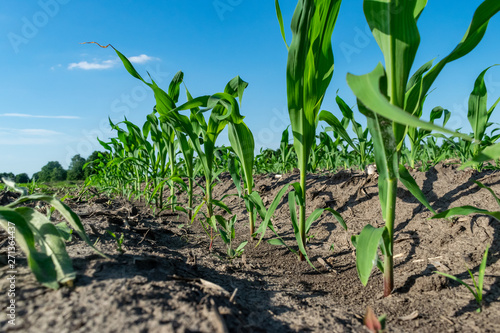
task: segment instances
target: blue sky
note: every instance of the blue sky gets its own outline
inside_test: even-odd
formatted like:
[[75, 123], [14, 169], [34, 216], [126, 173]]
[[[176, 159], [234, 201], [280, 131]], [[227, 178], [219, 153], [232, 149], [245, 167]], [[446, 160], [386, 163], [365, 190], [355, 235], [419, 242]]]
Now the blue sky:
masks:
[[[191, 0], [136, 1], [128, 0], [64, 0], [14, 1], [0, 1], [0, 48], [2, 71], [0, 82], [0, 172], [35, 173], [49, 161], [58, 161], [67, 168], [71, 157], [78, 153], [85, 157], [100, 147], [95, 138], [107, 139], [111, 134], [108, 124], [108, 115], [115, 123], [124, 117], [141, 126], [154, 105], [154, 95], [140, 82], [129, 75], [118, 60], [113, 50], [79, 43], [90, 41], [113, 45], [133, 61], [137, 69], [144, 74], [149, 71], [159, 84], [165, 88], [178, 70], [184, 71], [185, 83], [194, 97], [222, 91], [227, 81], [239, 74], [249, 85], [243, 99], [242, 111], [259, 147], [278, 148], [282, 130], [289, 124], [286, 102], [285, 72], [287, 53], [280, 34], [272, 0]], [[334, 99], [337, 91], [352, 106], [356, 102], [345, 82], [346, 73], [363, 74], [372, 70], [384, 58], [368, 30], [362, 10], [362, 0], [344, 0], [333, 36], [333, 46], [335, 58], [335, 74], [322, 107], [339, 115]], [[500, 14], [491, 19], [485, 38], [471, 54], [448, 65], [435, 83], [433, 91], [426, 101], [424, 118], [434, 106], [442, 105], [453, 113], [448, 127], [470, 129], [467, 120], [467, 101], [475, 79], [484, 68], [500, 62]], [[419, 67], [430, 59], [440, 60], [452, 50], [465, 33], [479, 0], [431, 0], [418, 22], [422, 41], [414, 66]], [[490, 106], [500, 95], [500, 66], [489, 70], [486, 79]], [[289, 39], [289, 24], [296, 2], [282, 0], [281, 5]], [[219, 144], [228, 144], [227, 136], [221, 135]], [[491, 121], [499, 122], [498, 116], [494, 113]], [[356, 112], [359, 122], [364, 123], [362, 116]]]

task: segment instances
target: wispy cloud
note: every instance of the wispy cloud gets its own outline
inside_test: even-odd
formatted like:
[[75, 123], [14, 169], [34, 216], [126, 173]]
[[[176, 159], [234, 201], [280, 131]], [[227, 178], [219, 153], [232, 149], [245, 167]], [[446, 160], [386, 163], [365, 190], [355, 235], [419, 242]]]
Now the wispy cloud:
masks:
[[55, 143], [60, 142], [61, 136], [65, 134], [60, 132], [50, 130], [42, 129], [20, 129], [4, 128], [0, 128], [0, 145], [36, 145], [51, 144]]
[[108, 69], [113, 67], [117, 64], [117, 60], [107, 60], [99, 62], [94, 62], [90, 63], [86, 61], [82, 61], [77, 63], [71, 63], [68, 65], [68, 69], [71, 70], [75, 68], [86, 70], [97, 70]]
[[[98, 70], [109, 69], [114, 67], [120, 64], [119, 57], [114, 59], [99, 61], [96, 60], [92, 62], [83, 61], [76, 63], [70, 63], [67, 68], [70, 70], [74, 69], [91, 70]], [[142, 55], [128, 57], [129, 61], [136, 64], [143, 64], [149, 62], [149, 61], [160, 60], [159, 58], [149, 56], [145, 54], [140, 54]]]
[[50, 130], [42, 129], [20, 129], [18, 130], [14, 130], [20, 132], [18, 133], [24, 135], [39, 136], [50, 136], [62, 134], [62, 133]]
[[0, 117], [10, 117], [29, 118], [36, 118], [55, 119], [81, 119], [80, 117], [76, 116], [62, 115], [58, 116], [40, 115], [23, 114], [19, 113], [3, 113], [5, 114], [0, 114]]
[[142, 54], [138, 56], [133, 56], [128, 58], [130, 62], [134, 63], [141, 64], [154, 60], [158, 60], [158, 58], [156, 58], [149, 56], [145, 54]]

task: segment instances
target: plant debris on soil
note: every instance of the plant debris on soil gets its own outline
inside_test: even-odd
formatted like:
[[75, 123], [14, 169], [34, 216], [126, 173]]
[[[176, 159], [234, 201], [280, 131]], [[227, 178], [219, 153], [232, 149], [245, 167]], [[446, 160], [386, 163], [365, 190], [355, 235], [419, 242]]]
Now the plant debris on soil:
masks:
[[[383, 298], [382, 275], [375, 268], [367, 286], [363, 287], [357, 275], [354, 252], [350, 237], [359, 233], [365, 225], [383, 226], [376, 179], [360, 171], [343, 170], [336, 173], [310, 174], [308, 178], [308, 214], [317, 208], [332, 207], [342, 214], [349, 229], [345, 231], [326, 213], [312, 226], [307, 250], [316, 271], [283, 246], [270, 245], [265, 241], [273, 237], [269, 229], [258, 247], [255, 240], [248, 243], [241, 258], [227, 259], [225, 246], [220, 238], [215, 240], [213, 253], [208, 252], [209, 240], [198, 221], [191, 224], [185, 215], [164, 211], [155, 216], [143, 202], [99, 196], [64, 201], [80, 216], [90, 238], [110, 259], [100, 257], [74, 234], [67, 247], [77, 273], [73, 288], [65, 286], [56, 291], [42, 287], [28, 269], [22, 254], [18, 252], [15, 291], [16, 318], [15, 326], [8, 323], [7, 312], [9, 282], [7, 278], [6, 245], [7, 233], [0, 233], [0, 302], [1, 306], [0, 330], [12, 332], [353, 332], [369, 332], [362, 324], [368, 306], [379, 316], [386, 314], [388, 332], [500, 332], [500, 268], [499, 221], [485, 215], [474, 215], [452, 219], [428, 220], [433, 215], [400, 184], [398, 190], [394, 252], [395, 289], [390, 297]], [[433, 207], [439, 212], [455, 206], [468, 205], [495, 211], [500, 210], [492, 194], [471, 182], [477, 179], [500, 195], [500, 173], [496, 171], [459, 171], [454, 164], [441, 163], [428, 172], [411, 172]], [[482, 313], [476, 313], [477, 305], [471, 293], [464, 286], [432, 272], [439, 271], [457, 276], [472, 285], [466, 264], [476, 276], [486, 245], [491, 245], [484, 282], [484, 305]], [[271, 174], [255, 176], [255, 182], [265, 204], [269, 204], [283, 185], [298, 180], [299, 175], [291, 173], [278, 178]], [[285, 196], [272, 222], [290, 248], [296, 245]], [[235, 245], [249, 238], [247, 218], [242, 199], [232, 195], [224, 200], [238, 217]], [[236, 191], [229, 175], [222, 174], [214, 192], [214, 199]], [[123, 253], [117, 252], [117, 242], [106, 230], [119, 235], [124, 234]], [[5, 193], [0, 201], [10, 200]], [[185, 202], [182, 193], [177, 201]]]

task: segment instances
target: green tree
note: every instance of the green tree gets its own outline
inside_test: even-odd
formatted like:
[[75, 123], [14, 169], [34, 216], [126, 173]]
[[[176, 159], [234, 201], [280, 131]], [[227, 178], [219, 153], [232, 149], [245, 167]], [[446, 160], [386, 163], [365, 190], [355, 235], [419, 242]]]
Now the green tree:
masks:
[[37, 175], [38, 177], [37, 181], [44, 182], [49, 182], [60, 181], [65, 180], [67, 175], [67, 171], [61, 166], [59, 162], [55, 161], [51, 161], [46, 164]]
[[78, 154], [72, 158], [67, 174], [67, 179], [70, 180], [83, 180], [84, 178], [84, 172], [83, 167], [87, 160], [83, 158]]
[[25, 173], [21, 173], [17, 175], [16, 174], [15, 181], [17, 183], [28, 183], [30, 180], [29, 176]]
[[0, 173], [0, 182], [2, 178], [4, 178], [9, 179], [14, 181], [15, 180], [15, 176], [11, 171], [10, 173], [4, 172], [5, 173]]

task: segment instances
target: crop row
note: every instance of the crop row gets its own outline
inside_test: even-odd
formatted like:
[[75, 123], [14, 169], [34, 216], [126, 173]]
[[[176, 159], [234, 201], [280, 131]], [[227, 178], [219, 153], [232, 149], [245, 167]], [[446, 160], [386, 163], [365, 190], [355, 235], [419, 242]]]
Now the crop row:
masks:
[[[379, 197], [385, 226], [380, 228], [368, 225], [351, 240], [356, 249], [356, 265], [361, 282], [366, 286], [374, 265], [384, 273], [384, 295], [388, 296], [393, 290], [393, 246], [396, 204], [396, 192], [398, 179], [423, 205], [436, 214], [405, 166], [425, 169], [445, 159], [460, 158], [463, 167], [483, 168], [495, 167], [500, 154], [498, 129], [488, 130], [492, 113], [500, 99], [487, 109], [487, 93], [484, 77], [489, 67], [479, 74], [469, 98], [468, 118], [473, 133], [467, 134], [445, 128], [451, 112], [440, 107], [432, 108], [429, 121], [421, 120], [426, 98], [436, 79], [447, 64], [468, 54], [478, 45], [485, 33], [490, 18], [500, 10], [499, 0], [485, 0], [479, 5], [463, 38], [449, 54], [437, 63], [429, 61], [412, 73], [420, 39], [417, 22], [427, 4], [427, 0], [364, 0], [363, 7], [368, 24], [384, 56], [384, 65], [378, 64], [372, 72], [359, 76], [347, 74], [347, 83], [357, 99], [357, 105], [350, 107], [339, 95], [335, 99], [342, 116], [340, 120], [332, 112], [322, 109], [322, 103], [334, 73], [334, 60], [331, 41], [341, 4], [340, 0], [299, 0], [291, 22], [292, 41], [288, 45], [279, 3], [275, 0], [277, 17], [288, 54], [286, 71], [287, 95], [290, 126], [284, 130], [279, 150], [262, 150], [256, 157], [254, 139], [240, 112], [240, 107], [247, 83], [238, 76], [229, 81], [222, 92], [195, 97], [185, 88], [186, 102], [179, 102], [185, 75], [179, 70], [165, 91], [151, 78], [144, 79], [125, 56], [111, 45], [101, 47], [114, 49], [129, 73], [153, 90], [156, 104], [141, 128], [126, 119], [118, 124], [109, 121], [117, 136], [106, 142], [99, 140], [106, 151], [86, 167], [93, 169], [93, 175], [87, 179], [86, 186], [95, 186], [107, 192], [144, 200], [156, 211], [166, 209], [177, 210], [186, 214], [192, 222], [198, 219], [210, 240], [210, 247], [219, 235], [228, 248], [228, 256], [240, 255], [247, 241], [234, 248], [236, 217], [223, 201], [226, 197], [214, 198], [213, 189], [221, 172], [229, 172], [248, 213], [249, 237], [262, 239], [268, 228], [277, 236], [272, 243], [284, 244], [271, 223], [271, 217], [287, 192], [290, 216], [297, 242], [297, 248], [290, 248], [300, 259], [309, 261], [306, 249], [306, 241], [311, 224], [325, 211], [330, 212], [343, 228], [348, 229], [341, 215], [331, 208], [317, 209], [307, 216], [306, 176], [308, 172], [346, 168], [363, 168], [375, 162], [378, 173]], [[254, 186], [254, 173], [284, 173], [296, 168], [300, 171], [300, 181], [285, 185], [267, 208]], [[230, 147], [218, 146], [216, 141], [226, 127]], [[354, 119], [354, 107], [366, 118], [366, 129]], [[179, 188], [187, 193], [187, 203], [180, 202], [175, 194]], [[194, 189], [199, 184], [203, 191], [202, 200], [195, 200]], [[329, 126], [318, 133], [319, 121], [325, 122]], [[215, 206], [228, 214], [216, 214]], [[290, 130], [293, 142], [289, 142]]]

